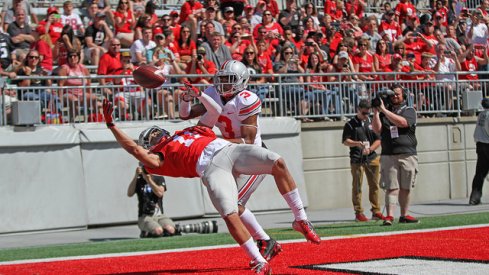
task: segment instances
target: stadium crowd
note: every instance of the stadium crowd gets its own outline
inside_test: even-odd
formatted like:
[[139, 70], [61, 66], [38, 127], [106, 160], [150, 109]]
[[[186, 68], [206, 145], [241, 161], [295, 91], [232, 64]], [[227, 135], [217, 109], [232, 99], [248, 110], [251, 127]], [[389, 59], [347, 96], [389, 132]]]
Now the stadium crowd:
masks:
[[[248, 67], [251, 74], [303, 74], [283, 78], [282, 83], [293, 83], [284, 93], [298, 107], [296, 115], [304, 116], [304, 121], [309, 121], [306, 115], [317, 106], [323, 116], [340, 113], [343, 97], [338, 95], [339, 82], [353, 107], [364, 97], [369, 97], [380, 88], [382, 81], [406, 80], [415, 107], [419, 110], [440, 109], [452, 111], [458, 86], [454, 81], [466, 80], [464, 89], [486, 90], [476, 71], [486, 71], [489, 60], [487, 49], [489, 34], [489, 0], [482, 0], [476, 9], [468, 10], [462, 1], [437, 0], [431, 4], [432, 9], [420, 12], [410, 0], [401, 0], [397, 3], [389, 1], [384, 2], [380, 13], [366, 13], [367, 4], [362, 0], [325, 0], [321, 11], [311, 2], [299, 3], [295, 0], [285, 0], [285, 8], [281, 9], [275, 0], [259, 0], [254, 7], [245, 0], [207, 0], [201, 3], [197, 0], [186, 0], [179, 9], [157, 17], [157, 6], [153, 1], [135, 0], [120, 0], [114, 9], [108, 1], [84, 0], [78, 8], [70, 1], [63, 2], [62, 7], [50, 6], [44, 19], [38, 19], [27, 0], [13, 0], [11, 4], [4, 4], [0, 22], [1, 75], [11, 79], [11, 83], [22, 87], [49, 86], [51, 81], [36, 79], [35, 76], [68, 76], [56, 84], [61, 87], [74, 86], [79, 88], [27, 90], [21, 93], [4, 90], [5, 95], [11, 100], [40, 100], [42, 108], [56, 114], [62, 106], [71, 105], [71, 119], [83, 110], [84, 103], [92, 113], [88, 120], [96, 122], [104, 118], [100, 115], [101, 99], [107, 98], [115, 102], [121, 119], [134, 119], [127, 108], [141, 109], [148, 104], [160, 106], [169, 118], [176, 118], [179, 90], [164, 88], [147, 94], [137, 87], [127, 88], [133, 79], [109, 77], [113, 75], [128, 75], [141, 64], [153, 64], [160, 67], [166, 74], [177, 75], [202, 74], [202, 77], [178, 77], [177, 81], [188, 80], [195, 84], [209, 84], [213, 81], [211, 76], [226, 60], [233, 59], [241, 61]], [[249, 88], [258, 94], [263, 101], [272, 90], [266, 84], [277, 80], [271, 77], [252, 77]], [[78, 87], [90, 84], [90, 79], [70, 79], [69, 76], [89, 76], [89, 68], [93, 68], [93, 74], [109, 76], [97, 80], [102, 92]], [[31, 80], [15, 80], [16, 76], [32, 76]], [[437, 94], [426, 92], [426, 89], [436, 89]], [[126, 87], [114, 89], [111, 85]], [[420, 81], [416, 85], [408, 81]]]

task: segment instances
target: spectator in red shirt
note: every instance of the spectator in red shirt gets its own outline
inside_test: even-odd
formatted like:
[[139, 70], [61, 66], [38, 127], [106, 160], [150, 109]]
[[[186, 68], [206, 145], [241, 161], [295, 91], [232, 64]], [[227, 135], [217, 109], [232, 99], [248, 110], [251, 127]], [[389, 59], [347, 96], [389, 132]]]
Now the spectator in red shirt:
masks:
[[[245, 48], [251, 44], [250, 40], [246, 40], [242, 39], [241, 35], [239, 32], [235, 31], [229, 37], [226, 41], [225, 44], [229, 49], [231, 53], [232, 58], [235, 60], [242, 61], [245, 49]], [[247, 36], [250, 37], [250, 35]]]
[[179, 59], [181, 66], [182, 69], [186, 69], [188, 65], [188, 63], [193, 59], [191, 58], [196, 57], [196, 51], [197, 49], [196, 44], [191, 38], [191, 29], [185, 26], [181, 28], [180, 37], [175, 44], [175, 48], [177, 51], [177, 55], [176, 55]]
[[223, 19], [219, 20], [222, 25], [224, 29], [224, 35], [227, 36], [232, 32], [232, 26], [238, 22], [235, 19], [235, 17], [234, 8], [230, 6], [224, 9], [224, 14]]
[[389, 41], [392, 43], [396, 41], [402, 33], [402, 31], [400, 25], [395, 21], [393, 19], [395, 13], [392, 9], [384, 14], [385, 16], [385, 20], [382, 20], [379, 26], [379, 33], [383, 33], [387, 35], [388, 35]]
[[39, 26], [37, 27], [37, 31], [38, 31], [40, 35], [45, 34], [49, 34], [51, 38], [52, 43], [56, 43], [57, 41], [61, 36], [63, 25], [61, 22], [61, 17], [56, 7], [52, 6], [47, 9], [48, 14], [47, 18], [39, 22]]
[[382, 40], [381, 40], [377, 43], [376, 50], [374, 56], [374, 67], [375, 71], [379, 72], [383, 72], [386, 68], [390, 66], [391, 62], [391, 55], [388, 51], [388, 49], [386, 41]]
[[181, 7], [178, 23], [181, 24], [186, 21], [190, 19], [191, 20], [196, 20], [203, 17], [202, 15], [204, 11], [204, 7], [199, 1], [195, 0], [187, 0]]
[[267, 34], [266, 34], [268, 39], [270, 40], [270, 44], [275, 47], [279, 44], [279, 38], [283, 37], [283, 30], [279, 23], [275, 22], [273, 19], [271, 12], [267, 11], [266, 10], [263, 14], [263, 18], [262, 23], [257, 25], [253, 31], [253, 37], [258, 38], [258, 31], [261, 26], [265, 27]]
[[[487, 50], [484, 46], [478, 46], [480, 45], [475, 46], [471, 44], [468, 48], [463, 54], [463, 55], [459, 57], [461, 69], [462, 72], [473, 72], [469, 74], [459, 74], [459, 80], [466, 80], [470, 81], [466, 83], [462, 83], [462, 86], [467, 87], [470, 89], [476, 89], [476, 90], [481, 88], [481, 83], [477, 81], [479, 78], [476, 72], [480, 70], [480, 66], [488, 65], [489, 59], [488, 55]], [[483, 48], [483, 59], [475, 55], [475, 51], [474, 47]]]
[[428, 21], [427, 23], [422, 26], [422, 32], [418, 34], [418, 40], [421, 39], [419, 42], [422, 46], [423, 47], [422, 52], [429, 52], [434, 54], [436, 53], [435, 48], [435, 47], [438, 43], [438, 41], [434, 35], [434, 24], [432, 21]]
[[[278, 19], [278, 14], [279, 16], [280, 10], [278, 4], [276, 0], [264, 0], [266, 4], [266, 10], [270, 11], [275, 19]], [[239, 17], [239, 14], [238, 15]]]
[[273, 68], [271, 57], [269, 50], [269, 44], [266, 40], [262, 39], [257, 42], [257, 55], [258, 63], [260, 64], [262, 72], [265, 74], [272, 74], [274, 73]]
[[114, 25], [116, 38], [118, 38], [122, 46], [126, 48], [130, 47], [134, 40], [134, 28], [136, 24], [136, 20], [135, 19], [132, 11], [129, 6], [129, 0], [119, 0], [116, 10], [113, 14], [115, 20]]
[[437, 26], [443, 26], [445, 29], [448, 24], [448, 16], [449, 10], [448, 8], [442, 0], [437, 0], [435, 9], [432, 15], [436, 20], [437, 22]]
[[489, 14], [488, 12], [489, 8], [489, 0], [482, 0], [479, 7], [477, 7], [477, 10], [480, 10], [481, 14], [482, 12], [483, 17], [487, 17]]
[[[206, 49], [200, 46], [197, 52], [197, 57], [193, 58], [186, 70], [187, 74], [210, 75], [216, 74], [217, 70], [216, 65], [210, 60], [206, 59]], [[181, 81], [189, 80], [191, 83], [195, 84], [199, 83], [200, 84], [207, 84], [207, 85], [212, 83], [212, 76], [208, 77], [201, 76], [203, 77], [189, 78], [190, 79], [185, 78]]]
[[40, 65], [42, 68], [47, 74], [47, 75], [51, 75], [51, 74], [53, 70], [53, 55], [52, 50], [53, 44], [52, 44], [50, 36], [48, 34], [38, 35], [40, 34], [36, 31], [37, 32], [33, 33], [36, 38], [36, 41], [31, 44], [31, 49], [37, 50], [40, 60]]
[[[121, 43], [119, 39], [115, 38], [110, 40], [108, 52], [103, 54], [99, 62], [97, 73], [99, 75], [121, 75], [123, 72], [123, 67], [120, 56]], [[98, 80], [101, 86], [113, 84], [120, 85], [122, 80], [119, 78], [112, 79], [110, 78], [102, 78]], [[104, 92], [109, 98], [114, 92], [108, 88], [104, 88]]]
[[400, 0], [400, 1], [396, 6], [395, 11], [395, 15], [396, 15], [398, 20], [398, 24], [402, 27], [405, 22], [406, 18], [416, 16], [416, 9], [414, 5], [412, 4], [410, 0]]
[[345, 3], [345, 9], [347, 13], [348, 16], [355, 15], [360, 18], [364, 17], [364, 13], [365, 7], [368, 5], [362, 0], [346, 0]]

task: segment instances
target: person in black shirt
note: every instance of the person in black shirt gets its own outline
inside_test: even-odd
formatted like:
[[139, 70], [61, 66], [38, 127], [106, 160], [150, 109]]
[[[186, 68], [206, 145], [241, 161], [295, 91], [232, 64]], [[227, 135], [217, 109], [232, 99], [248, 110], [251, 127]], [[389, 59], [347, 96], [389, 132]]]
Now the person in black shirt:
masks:
[[138, 226], [141, 232], [140, 238], [170, 236], [175, 234], [175, 224], [171, 219], [164, 215], [162, 201], [163, 196], [166, 190], [166, 184], [163, 176], [153, 175], [147, 173], [142, 166], [137, 166], [135, 175], [128, 188], [127, 195], [130, 197], [137, 193], [138, 203]]
[[414, 217], [407, 215], [410, 202], [410, 191], [414, 187], [418, 169], [417, 148], [417, 140], [415, 135], [416, 125], [416, 112], [413, 108], [406, 105], [406, 90], [400, 85], [396, 84], [390, 88], [393, 92], [386, 101], [390, 102], [387, 104], [381, 99], [379, 107], [374, 108], [374, 115], [372, 123], [373, 129], [376, 133], [381, 134], [381, 144], [382, 148], [381, 157], [381, 185], [386, 191], [386, 200], [387, 216], [384, 221], [384, 225], [392, 225], [396, 201], [399, 201], [401, 215], [399, 219], [399, 223], [418, 223], [419, 221]]
[[352, 179], [352, 200], [355, 212], [355, 221], [364, 222], [369, 220], [363, 213], [362, 200], [362, 191], [363, 175], [365, 173], [369, 187], [369, 198], [371, 206], [372, 216], [372, 220], [383, 220], [384, 218], [381, 212], [379, 204], [379, 187], [380, 165], [380, 158], [375, 151], [380, 145], [380, 136], [372, 130], [371, 121], [369, 117], [371, 105], [368, 100], [362, 99], [357, 106], [357, 114], [344, 125], [342, 137], [342, 143], [350, 148], [350, 159]]

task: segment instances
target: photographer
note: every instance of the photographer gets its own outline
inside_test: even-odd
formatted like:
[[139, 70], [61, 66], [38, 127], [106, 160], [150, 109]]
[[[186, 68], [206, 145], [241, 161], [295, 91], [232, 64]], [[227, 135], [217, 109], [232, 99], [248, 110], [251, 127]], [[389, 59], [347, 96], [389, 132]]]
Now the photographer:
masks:
[[138, 203], [138, 226], [141, 231], [140, 238], [157, 237], [170, 236], [175, 234], [175, 225], [173, 221], [163, 214], [162, 198], [166, 190], [166, 186], [164, 177], [155, 175], [148, 174], [142, 166], [137, 166], [135, 175], [128, 188], [127, 195], [130, 197], [137, 193]]
[[489, 98], [485, 98], [481, 100], [481, 104], [484, 109], [478, 116], [476, 127], [474, 133], [474, 140], [476, 144], [476, 149], [477, 157], [476, 168], [472, 183], [472, 188], [469, 201], [469, 205], [477, 205], [481, 203], [481, 200], [484, 182], [489, 170], [489, 102]]
[[379, 184], [380, 158], [375, 151], [380, 145], [380, 136], [372, 131], [370, 117], [369, 117], [371, 106], [370, 102], [363, 98], [358, 104], [356, 116], [351, 119], [344, 125], [342, 137], [342, 143], [350, 148], [350, 160], [352, 179], [352, 201], [355, 213], [355, 220], [359, 222], [365, 222], [369, 220], [364, 214], [364, 210], [362, 206], [362, 191], [363, 175], [366, 175], [369, 188], [369, 198], [371, 206], [372, 220], [384, 220], [385, 217], [381, 213], [379, 201]]
[[[186, 72], [187, 74], [191, 74], [208, 75], [216, 73], [217, 71], [216, 65], [211, 61], [206, 58], [206, 49], [200, 46], [197, 50], [197, 57], [193, 57], [191, 61], [190, 66], [187, 67]], [[191, 78], [188, 80], [193, 84], [211, 84], [212, 77], [207, 77], [201, 76], [203, 77]], [[182, 78], [182, 82], [188, 79], [186, 78]]]
[[405, 89], [400, 85], [396, 84], [391, 87], [391, 91], [388, 96], [378, 97], [373, 100], [372, 105], [374, 111], [374, 115], [372, 123], [372, 128], [374, 132], [381, 135], [381, 144], [382, 148], [381, 157], [381, 187], [386, 190], [386, 201], [387, 216], [384, 221], [383, 225], [392, 225], [394, 218], [395, 207], [397, 199], [400, 205], [401, 215], [399, 219], [399, 223], [418, 223], [417, 219], [408, 215], [408, 211], [410, 200], [410, 191], [415, 185], [416, 176], [418, 169], [417, 148], [417, 140], [415, 135], [416, 125], [416, 111], [411, 107], [407, 106], [405, 98], [406, 94]]

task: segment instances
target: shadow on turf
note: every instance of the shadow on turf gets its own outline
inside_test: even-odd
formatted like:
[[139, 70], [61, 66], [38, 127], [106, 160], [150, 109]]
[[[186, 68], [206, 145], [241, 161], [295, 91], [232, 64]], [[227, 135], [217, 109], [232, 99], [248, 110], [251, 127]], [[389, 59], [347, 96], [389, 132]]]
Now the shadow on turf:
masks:
[[91, 238], [93, 239], [89, 239], [89, 241], [94, 242], [99, 242], [110, 241], [127, 240], [131, 240], [140, 239], [138, 238]]

